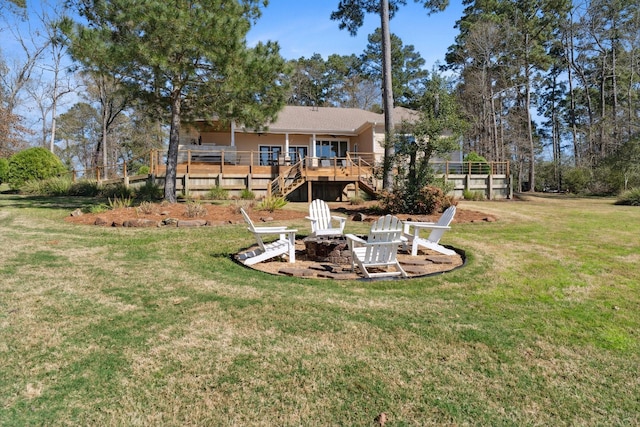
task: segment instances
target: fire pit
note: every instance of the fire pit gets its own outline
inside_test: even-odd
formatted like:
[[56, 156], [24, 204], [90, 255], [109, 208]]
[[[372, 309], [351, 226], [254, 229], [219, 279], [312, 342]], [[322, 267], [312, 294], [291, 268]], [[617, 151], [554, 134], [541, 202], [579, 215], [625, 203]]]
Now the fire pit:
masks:
[[351, 252], [349, 251], [347, 239], [342, 236], [321, 236], [319, 237], [308, 237], [303, 240], [305, 246], [307, 258], [309, 260], [323, 262], [328, 262], [336, 264], [351, 264], [352, 258]]

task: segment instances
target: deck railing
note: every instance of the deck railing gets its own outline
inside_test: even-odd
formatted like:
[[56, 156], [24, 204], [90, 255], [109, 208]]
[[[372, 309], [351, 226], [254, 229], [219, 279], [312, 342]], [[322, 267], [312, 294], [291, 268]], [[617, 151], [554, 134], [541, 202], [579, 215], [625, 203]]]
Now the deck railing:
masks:
[[[363, 179], [374, 180], [374, 171], [381, 167], [380, 162], [376, 162], [376, 153], [349, 152], [343, 157], [322, 158], [314, 157], [306, 157], [292, 165], [280, 152], [248, 151], [225, 150], [224, 147], [217, 147], [216, 154], [211, 154], [211, 150], [201, 149], [196, 146], [179, 152], [180, 165], [186, 173], [205, 168], [215, 173], [235, 172], [241, 170], [247, 173], [258, 173], [275, 175], [283, 179], [274, 185], [284, 188], [304, 174], [309, 173], [314, 175], [331, 176], [335, 177], [347, 175]], [[163, 150], [151, 150], [146, 156], [108, 166], [107, 174], [102, 166], [84, 170], [74, 170], [69, 173], [73, 180], [83, 178], [101, 181], [121, 180], [137, 174], [138, 171], [130, 171], [131, 164], [148, 166], [149, 173], [160, 176], [165, 174], [166, 154]], [[435, 174], [452, 175], [510, 175], [509, 162], [469, 162], [435, 161], [430, 163]], [[232, 166], [245, 166], [242, 168], [236, 168]]]

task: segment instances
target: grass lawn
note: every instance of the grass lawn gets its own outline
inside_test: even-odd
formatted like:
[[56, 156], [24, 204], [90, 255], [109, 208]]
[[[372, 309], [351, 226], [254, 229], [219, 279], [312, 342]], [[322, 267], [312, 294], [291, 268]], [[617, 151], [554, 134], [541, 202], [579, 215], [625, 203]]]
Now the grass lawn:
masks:
[[[498, 216], [498, 222], [455, 224], [442, 241], [467, 251], [468, 266], [442, 276], [400, 281], [333, 281], [272, 276], [234, 264], [229, 255], [253, 243], [244, 225], [198, 228], [127, 229], [69, 225], [62, 218], [87, 201], [72, 199], [42, 199], [0, 194], [0, 425], [167, 425], [247, 425], [282, 426], [373, 425], [374, 416], [384, 411], [390, 425], [640, 425], [640, 207], [613, 206], [613, 200], [533, 197], [511, 202], [461, 202], [460, 208], [477, 210]], [[346, 232], [361, 232], [365, 225], [348, 222]], [[309, 225], [302, 221], [294, 225], [306, 231]]]

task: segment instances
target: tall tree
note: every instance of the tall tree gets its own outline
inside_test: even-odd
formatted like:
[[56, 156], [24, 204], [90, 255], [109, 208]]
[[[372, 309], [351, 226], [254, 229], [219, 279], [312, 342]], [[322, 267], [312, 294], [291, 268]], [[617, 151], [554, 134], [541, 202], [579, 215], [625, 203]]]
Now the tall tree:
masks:
[[[391, 62], [391, 47], [389, 21], [401, 5], [406, 5], [406, 0], [340, 0], [337, 10], [331, 13], [331, 19], [339, 21], [339, 28], [348, 30], [352, 35], [356, 35], [358, 30], [363, 25], [365, 13], [379, 14], [381, 20], [382, 48], [383, 90], [383, 107], [385, 119], [385, 137], [383, 175], [383, 187], [389, 189], [393, 187], [392, 160], [394, 153], [394, 147], [392, 142], [393, 128], [393, 98]], [[448, 0], [413, 0], [417, 3], [423, 4], [429, 14], [444, 10], [448, 5]]]
[[58, 144], [56, 147], [56, 153], [68, 168], [75, 170], [79, 168], [85, 172], [93, 169], [92, 164], [97, 143], [100, 139], [101, 124], [100, 123], [100, 113], [92, 106], [88, 103], [84, 102], [80, 102], [75, 104], [64, 113], [60, 115], [57, 119], [59, 127], [56, 137]]
[[433, 155], [445, 155], [458, 148], [459, 140], [465, 125], [460, 113], [452, 88], [451, 82], [434, 70], [431, 77], [426, 82], [426, 89], [419, 102], [420, 119], [414, 124], [403, 124], [407, 129], [402, 135], [398, 136], [397, 141], [398, 150], [396, 162], [399, 171], [406, 167], [406, 175], [400, 174], [404, 181], [406, 199], [414, 199], [423, 187], [429, 183], [431, 179], [430, 175], [431, 171], [429, 161]]
[[343, 55], [331, 54], [325, 61], [320, 54], [316, 53], [309, 58], [302, 57], [296, 60], [290, 60], [288, 64], [292, 70], [290, 77], [290, 93], [287, 101], [288, 105], [310, 106], [358, 107], [368, 109], [376, 102], [375, 95], [378, 91], [371, 91], [370, 81], [361, 71], [361, 60], [355, 54], [349, 55]]
[[512, 156], [518, 157], [517, 165], [526, 168], [529, 188], [532, 192], [535, 188], [535, 158], [539, 150], [535, 135], [532, 110], [535, 106], [535, 84], [548, 69], [552, 62], [549, 50], [555, 37], [554, 30], [560, 23], [568, 12], [571, 2], [567, 0], [543, 0], [534, 2], [525, 0], [464, 0], [465, 14], [457, 24], [460, 29], [460, 34], [456, 39], [456, 45], [450, 48], [447, 58], [448, 64], [456, 64], [464, 70], [468, 64], [478, 63], [482, 58], [466, 55], [473, 50], [467, 49], [471, 36], [478, 31], [480, 25], [490, 28], [495, 27], [501, 37], [491, 48], [496, 50], [490, 53], [491, 63], [499, 65], [500, 69], [482, 68], [492, 72], [491, 78], [484, 80], [482, 84], [486, 85], [482, 101], [493, 103], [497, 95], [510, 95], [509, 108], [505, 118], [510, 117], [510, 130], [517, 130], [517, 138], [513, 138], [519, 145], [512, 147]]
[[266, 5], [267, 1], [253, 0], [179, 0], [168, 3], [162, 0], [150, 0], [142, 2], [134, 0], [73, 0], [88, 25], [67, 23], [65, 33], [69, 38], [73, 57], [88, 67], [112, 75], [126, 83], [139, 98], [168, 112], [170, 129], [164, 197], [170, 202], [176, 202], [176, 181], [178, 150], [181, 123], [195, 116], [212, 117], [215, 113], [222, 119], [239, 121], [250, 127], [257, 127], [274, 118], [284, 104], [286, 87], [281, 83], [284, 61], [280, 56], [278, 44], [268, 42], [249, 49], [246, 44], [246, 35], [253, 21], [260, 16], [260, 4]]
[[[391, 44], [392, 88], [394, 105], [399, 105], [410, 108], [417, 108], [419, 98], [424, 94], [426, 77], [429, 73], [424, 69], [425, 61], [415, 49], [413, 45], [404, 45], [401, 39], [392, 33], [390, 39]], [[368, 35], [368, 43], [361, 58], [364, 75], [371, 79], [382, 81], [382, 56], [381, 45], [382, 35], [379, 28], [373, 34]]]
[[26, 126], [18, 110], [20, 106], [24, 105], [24, 94], [32, 80], [33, 76], [41, 62], [42, 56], [50, 44], [51, 40], [41, 36], [40, 32], [31, 28], [31, 24], [27, 21], [28, 30], [24, 30], [17, 25], [9, 25], [2, 31], [7, 31], [19, 46], [19, 55], [8, 64], [0, 58], [0, 108], [4, 117], [10, 120], [7, 133], [0, 133], [0, 151], [9, 152], [22, 148], [24, 135], [31, 132]]

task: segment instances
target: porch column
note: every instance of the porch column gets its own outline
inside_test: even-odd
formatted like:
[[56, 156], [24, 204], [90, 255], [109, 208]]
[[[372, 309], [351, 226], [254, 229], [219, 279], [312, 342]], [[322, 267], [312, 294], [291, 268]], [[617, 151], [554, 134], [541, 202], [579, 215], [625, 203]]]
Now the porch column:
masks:
[[315, 132], [312, 136], [311, 156], [312, 157], [316, 157], [316, 136]]
[[311, 149], [310, 158], [311, 156], [311, 163], [309, 166], [313, 167], [317, 167], [319, 162], [317, 158], [316, 157], [316, 142], [317, 144], [316, 137], [316, 133], [312, 134]]
[[288, 133], [289, 132], [285, 133], [285, 141], [284, 156], [285, 164], [290, 164], [291, 162], [291, 157], [289, 151], [289, 146], [290, 142], [289, 139], [289, 135]]
[[236, 125], [234, 120], [232, 120], [231, 123], [231, 146], [235, 146], [235, 131]]

